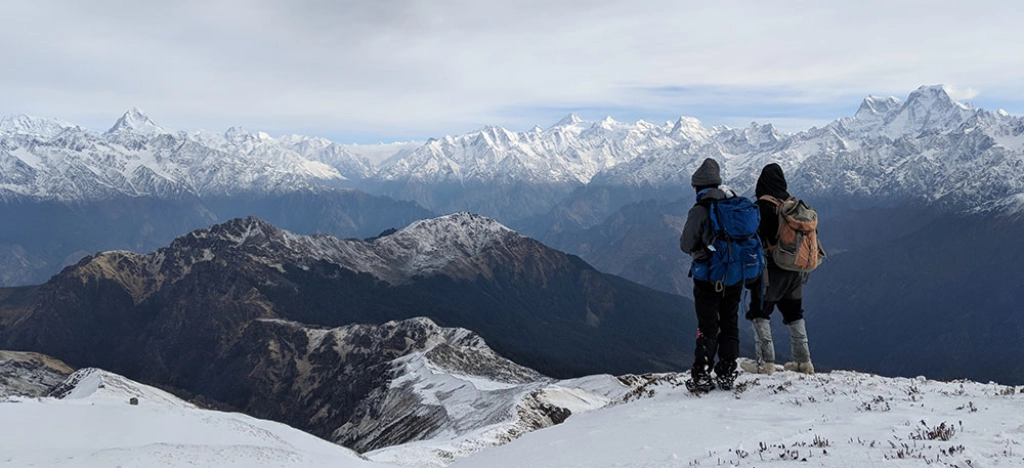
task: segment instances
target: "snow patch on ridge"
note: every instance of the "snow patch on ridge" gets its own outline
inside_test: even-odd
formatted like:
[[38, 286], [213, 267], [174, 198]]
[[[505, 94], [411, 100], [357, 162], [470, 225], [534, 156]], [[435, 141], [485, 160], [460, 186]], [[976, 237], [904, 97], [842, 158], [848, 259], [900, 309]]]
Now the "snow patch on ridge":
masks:
[[[367, 452], [366, 456], [375, 461], [394, 463], [411, 468], [440, 468], [455, 460], [508, 442], [553, 423], [549, 418], [557, 418], [594, 411], [609, 405], [629, 389], [612, 376], [594, 376], [583, 379], [556, 381], [535, 374], [510, 362], [504, 365], [520, 375], [508, 374], [503, 377], [474, 375], [453, 370], [432, 360], [430, 349], [405, 356], [395, 361], [400, 377], [391, 382], [392, 392], [412, 392], [424, 406], [440, 408], [451, 422], [444, 430], [425, 439]], [[494, 354], [489, 349], [481, 348], [482, 353]]]
[[196, 408], [190, 403], [186, 402], [167, 392], [137, 383], [119, 375], [94, 368], [84, 368], [70, 375], [66, 380], [51, 391], [50, 396], [60, 399], [77, 400], [83, 400], [87, 399], [91, 401], [104, 400], [127, 402], [133, 397], [146, 404], [153, 404], [186, 408]]
[[424, 258], [423, 263], [429, 264], [434, 253], [456, 250], [465, 255], [475, 256], [494, 243], [510, 236], [521, 237], [518, 233], [490, 218], [465, 212], [417, 221], [391, 235], [379, 239], [378, 243], [410, 246]]
[[[280, 423], [256, 419], [242, 414], [201, 410], [162, 391], [98, 369], [84, 369], [72, 375], [66, 382], [69, 387], [64, 397], [0, 401], [0, 432], [0, 464], [12, 466], [35, 466], [97, 468], [116, 466], [158, 466], [174, 468], [201, 466], [268, 468], [384, 468], [392, 465], [371, 462], [351, 451]], [[129, 403], [131, 397], [138, 398], [137, 406]]]

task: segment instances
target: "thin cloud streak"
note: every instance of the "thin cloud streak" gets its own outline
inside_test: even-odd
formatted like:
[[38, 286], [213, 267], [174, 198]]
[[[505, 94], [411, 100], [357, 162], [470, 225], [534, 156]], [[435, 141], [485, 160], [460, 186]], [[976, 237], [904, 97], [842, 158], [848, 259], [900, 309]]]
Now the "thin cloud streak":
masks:
[[[23, 113], [58, 118], [104, 130], [126, 109], [138, 105], [169, 128], [222, 130], [234, 125], [276, 133], [302, 133], [365, 141], [419, 139], [499, 124], [516, 130], [549, 125], [565, 114], [557, 109], [620, 109], [617, 120], [640, 118], [654, 122], [689, 114], [711, 125], [779, 116], [792, 123], [849, 116], [866, 94], [903, 96], [919, 86], [942, 83], [964, 90], [959, 98], [1012, 103], [1023, 101], [1024, 59], [1017, 23], [1024, 6], [1005, 2], [886, 2], [871, 0], [844, 4], [810, 1], [711, 4], [687, 1], [539, 1], [397, 0], [385, 2], [309, 0], [136, 2], [39, 0], [34, 2], [4, 2], [5, 16], [12, 18], [0, 32], [0, 62], [6, 65], [0, 80], [0, 115]], [[831, 116], [824, 111], [849, 109]]]

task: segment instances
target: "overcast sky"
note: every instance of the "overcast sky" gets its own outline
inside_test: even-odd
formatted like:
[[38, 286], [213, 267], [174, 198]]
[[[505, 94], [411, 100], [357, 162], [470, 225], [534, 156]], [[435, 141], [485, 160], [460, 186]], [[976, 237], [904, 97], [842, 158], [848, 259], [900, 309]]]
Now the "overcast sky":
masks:
[[960, 101], [1024, 115], [1024, 1], [858, 1], [504, 0], [246, 0], [97, 1], [0, 0], [0, 115], [25, 114], [55, 118], [103, 131], [129, 108], [138, 106], [157, 123], [172, 129], [221, 131], [236, 125], [277, 135], [294, 133], [327, 137], [342, 142], [398, 141], [464, 133], [490, 124], [518, 130], [551, 125], [571, 111], [587, 120], [664, 121], [691, 115], [710, 125], [747, 126], [752, 120], [795, 132], [852, 114], [866, 95], [905, 97], [920, 85], [945, 84], [955, 88]]

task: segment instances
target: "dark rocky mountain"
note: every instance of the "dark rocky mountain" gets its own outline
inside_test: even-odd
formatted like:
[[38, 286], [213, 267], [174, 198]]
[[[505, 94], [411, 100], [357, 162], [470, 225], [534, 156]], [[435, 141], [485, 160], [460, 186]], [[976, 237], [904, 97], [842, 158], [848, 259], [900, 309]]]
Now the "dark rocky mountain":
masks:
[[431, 213], [411, 202], [402, 202], [353, 190], [332, 190], [320, 189], [279, 193], [241, 193], [230, 196], [213, 196], [202, 198], [186, 195], [171, 199], [148, 196], [120, 196], [99, 200], [75, 202], [18, 198], [0, 204], [0, 217], [6, 221], [0, 225], [0, 285], [21, 285], [42, 283], [65, 266], [71, 265], [88, 254], [110, 250], [152, 251], [171, 242], [175, 237], [217, 222], [244, 216], [258, 216], [292, 231], [307, 234], [325, 233], [338, 237], [370, 237], [390, 228], [401, 227], [415, 220], [433, 217]]
[[[38, 351], [63, 359], [71, 365], [101, 367], [137, 380], [174, 389], [262, 417], [277, 419], [326, 437], [357, 414], [361, 400], [385, 382], [386, 367], [397, 357], [423, 346], [425, 338], [410, 331], [380, 337], [381, 327], [360, 328], [354, 324], [379, 324], [422, 316], [448, 327], [465, 327], [478, 333], [501, 355], [552, 376], [563, 377], [603, 373], [623, 374], [687, 368], [690, 358], [686, 338], [695, 327], [689, 301], [598, 272], [578, 258], [551, 249], [481, 216], [459, 214], [415, 223], [399, 231], [367, 241], [291, 234], [256, 218], [237, 219], [180, 237], [167, 247], [145, 255], [119, 251], [91, 255], [39, 286], [0, 289], [0, 348]], [[342, 345], [339, 335], [319, 333], [319, 342], [308, 329], [293, 325], [291, 321], [325, 327], [352, 327], [343, 333], [350, 344]], [[332, 437], [351, 442], [343, 430]]]

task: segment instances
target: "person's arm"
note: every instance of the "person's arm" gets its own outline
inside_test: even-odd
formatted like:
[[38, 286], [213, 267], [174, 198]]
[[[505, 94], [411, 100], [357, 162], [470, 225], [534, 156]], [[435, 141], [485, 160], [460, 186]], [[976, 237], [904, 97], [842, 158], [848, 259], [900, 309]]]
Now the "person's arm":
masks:
[[702, 229], [708, 218], [708, 211], [705, 206], [695, 205], [689, 210], [680, 239], [680, 248], [683, 252], [688, 254], [696, 261], [701, 261], [707, 258], [707, 251], [702, 238]]

